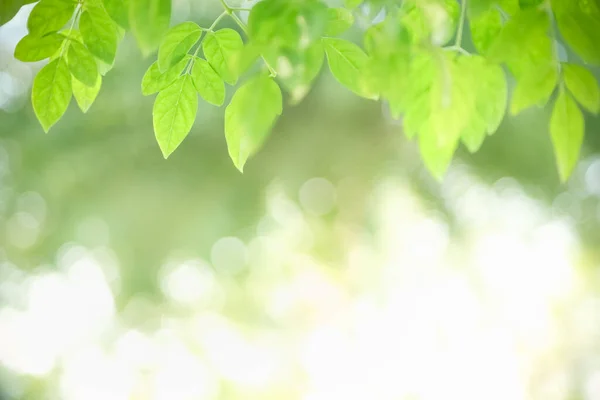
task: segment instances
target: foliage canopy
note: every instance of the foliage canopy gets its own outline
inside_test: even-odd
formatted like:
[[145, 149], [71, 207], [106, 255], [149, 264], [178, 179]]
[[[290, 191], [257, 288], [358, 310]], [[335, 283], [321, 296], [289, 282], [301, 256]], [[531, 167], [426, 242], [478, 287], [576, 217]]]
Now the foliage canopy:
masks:
[[[241, 172], [247, 159], [259, 150], [282, 111], [283, 91], [288, 104], [300, 103], [326, 62], [336, 81], [360, 97], [387, 102], [394, 118], [402, 118], [406, 137], [417, 140], [425, 164], [435, 177], [442, 178], [460, 142], [472, 153], [480, 148], [487, 135], [494, 134], [507, 112], [513, 116], [531, 107], [551, 105], [549, 128], [561, 180], [566, 180], [577, 162], [585, 131], [584, 113], [600, 113], [600, 89], [591, 68], [600, 65], [600, 1], [588, 0], [339, 0], [336, 8], [321, 0], [261, 0], [249, 8], [235, 8], [220, 0], [223, 11], [208, 28], [189, 21], [170, 27], [171, 0], [39, 0], [28, 18], [28, 34], [16, 46], [15, 57], [24, 62], [49, 61], [38, 73], [33, 83], [32, 102], [37, 117], [46, 132], [62, 118], [73, 95], [82, 111], [87, 112], [100, 90], [103, 76], [112, 69], [120, 40], [131, 30], [144, 56], [157, 51], [157, 60], [146, 71], [140, 86], [144, 96], [158, 93], [153, 110], [153, 122], [156, 138], [165, 159], [179, 146], [193, 127], [199, 98], [218, 107], [225, 103], [226, 86], [235, 86], [241, 81], [225, 111], [225, 136], [232, 161]], [[9, 20], [28, 0], [4, 0], [0, 6], [0, 24]], [[352, 27], [362, 35], [360, 45], [345, 38]], [[226, 17], [233, 19], [240, 31], [217, 26]], [[509, 97], [507, 78], [516, 82]], [[247, 25], [238, 15], [249, 11]]]

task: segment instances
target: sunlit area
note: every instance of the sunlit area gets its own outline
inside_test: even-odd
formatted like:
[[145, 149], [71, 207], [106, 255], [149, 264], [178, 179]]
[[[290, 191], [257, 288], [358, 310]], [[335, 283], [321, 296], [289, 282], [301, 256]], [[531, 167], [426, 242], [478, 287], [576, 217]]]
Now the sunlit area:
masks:
[[[28, 4], [0, 29], [0, 400], [600, 400], [600, 121], [586, 116], [586, 136], [579, 161], [567, 182], [559, 182], [547, 123], [550, 108], [532, 108], [516, 116], [508, 116], [475, 155], [460, 147], [442, 180], [434, 178], [420, 159], [418, 144], [403, 135], [403, 119], [393, 117], [389, 105], [353, 96], [325, 69], [301, 102], [286, 107], [263, 148], [250, 158], [241, 174], [230, 160], [224, 134], [223, 110], [201, 101], [190, 135], [166, 161], [153, 135], [152, 98], [141, 96], [139, 83], [153, 60], [143, 55], [130, 35], [120, 44], [114, 68], [105, 78], [96, 103], [83, 115], [73, 102], [62, 120], [46, 135], [38, 123], [29, 99], [33, 78], [45, 62], [24, 63], [13, 58], [15, 46], [27, 32], [27, 20], [35, 4]], [[173, 24], [191, 19], [206, 27], [221, 13], [219, 1], [175, 0], [171, 17]], [[448, 19], [432, 8], [438, 35], [451, 35]], [[247, 21], [252, 2], [239, 2], [241, 21]]]

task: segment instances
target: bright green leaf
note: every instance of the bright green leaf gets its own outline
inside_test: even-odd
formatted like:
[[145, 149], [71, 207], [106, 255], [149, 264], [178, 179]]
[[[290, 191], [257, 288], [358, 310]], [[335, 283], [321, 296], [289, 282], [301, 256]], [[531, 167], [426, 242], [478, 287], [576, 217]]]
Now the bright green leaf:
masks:
[[352, 26], [354, 22], [354, 18], [351, 12], [344, 8], [329, 8], [327, 11], [327, 24], [325, 32], [325, 35], [334, 36], [340, 35], [346, 31]]
[[548, 65], [539, 69], [533, 69], [528, 73], [519, 79], [516, 86], [511, 100], [510, 111], [513, 116], [532, 106], [537, 106], [542, 107], [547, 103], [558, 82], [558, 71], [556, 66], [552, 65]]
[[41, 0], [33, 9], [30, 14], [27, 23], [28, 30], [31, 35], [40, 36], [52, 32], [57, 31], [63, 27], [71, 19], [76, 7], [76, 2], [69, 0]]
[[469, 22], [472, 40], [475, 47], [482, 53], [486, 53], [502, 29], [502, 17], [500, 12], [496, 7], [479, 14], [476, 17], [472, 17]]
[[366, 64], [368, 59], [367, 55], [358, 46], [351, 42], [342, 39], [334, 38], [324, 38], [323, 41], [330, 69], [337, 81], [355, 93], [366, 98], [376, 99], [377, 95], [369, 90], [365, 81], [363, 78], [362, 71]]
[[282, 111], [282, 97], [280, 89], [274, 80], [264, 75], [260, 75], [247, 82], [237, 90], [225, 112], [225, 133], [229, 154], [235, 166], [242, 172], [247, 159], [259, 150], [270, 131], [273, 124]]
[[59, 58], [52, 61], [40, 70], [34, 80], [32, 91], [32, 100], [34, 111], [44, 130], [46, 132], [61, 118], [66, 111], [71, 98], [71, 76], [67, 65], [63, 58]]
[[353, 9], [359, 6], [363, 1], [364, 0], [344, 0], [344, 4], [346, 8]]
[[578, 159], [584, 136], [585, 126], [583, 115], [573, 98], [563, 90], [561, 90], [556, 100], [550, 120], [550, 132], [555, 152], [560, 177], [563, 182], [569, 177]]
[[574, 0], [552, 0], [552, 5], [557, 24], [560, 32], [562, 36], [567, 43], [585, 62], [600, 66], [600, 32], [600, 4], [594, 1]]
[[103, 0], [105, 9], [113, 20], [120, 26], [125, 29], [129, 29], [129, 0]]
[[143, 54], [147, 56], [157, 48], [169, 27], [171, 16], [171, 0], [130, 0], [130, 25], [134, 35]]
[[96, 8], [92, 10], [87, 10], [82, 13], [80, 18], [79, 25], [82, 38], [84, 43], [92, 54], [107, 64], [112, 65], [115, 59], [118, 41], [118, 38], [115, 24], [105, 11]]
[[16, 59], [25, 62], [31, 62], [40, 61], [50, 57], [56, 53], [61, 47], [65, 39], [63, 35], [56, 33], [51, 33], [41, 37], [28, 35], [22, 38], [16, 46], [14, 55]]
[[98, 73], [96, 81], [93, 86], [88, 86], [82, 83], [78, 80], [73, 77], [72, 80], [72, 88], [73, 94], [79, 107], [83, 113], [86, 113], [94, 102], [101, 88], [102, 82], [102, 77]]
[[159, 93], [155, 101], [153, 109], [153, 122], [156, 138], [164, 157], [167, 158], [181, 143], [191, 130], [196, 116], [198, 105], [198, 101], [197, 92], [190, 75], [185, 74], [181, 76], [171, 85]]
[[165, 71], [185, 57], [193, 46], [200, 38], [202, 31], [200, 27], [195, 22], [184, 22], [170, 29], [161, 42], [158, 53], [158, 64], [161, 72]]
[[154, 62], [147, 70], [142, 80], [141, 87], [143, 95], [149, 95], [163, 90], [169, 86], [181, 75], [190, 59], [191, 59], [191, 56], [187, 56], [176, 65], [165, 72], [161, 73], [158, 67], [158, 62]]
[[192, 74], [193, 82], [198, 92], [202, 98], [213, 105], [220, 106], [223, 104], [225, 97], [225, 86], [223, 81], [208, 62], [200, 58], [196, 57], [194, 60], [194, 64], [192, 68]]
[[578, 102], [589, 111], [596, 114], [600, 111], [600, 91], [598, 84], [594, 76], [590, 71], [583, 67], [575, 64], [564, 63], [562, 66], [563, 78], [567, 88]]
[[98, 75], [99, 75], [96, 62], [90, 51], [77, 41], [70, 41], [69, 48], [67, 54], [68, 65], [71, 72], [76, 79], [88, 86], [93, 86], [96, 84]]
[[204, 53], [206, 59], [225, 82], [231, 85], [236, 84], [238, 77], [236, 64], [237, 54], [241, 51], [244, 46], [240, 35], [234, 30], [226, 28], [214, 32], [208, 32], [202, 44]]

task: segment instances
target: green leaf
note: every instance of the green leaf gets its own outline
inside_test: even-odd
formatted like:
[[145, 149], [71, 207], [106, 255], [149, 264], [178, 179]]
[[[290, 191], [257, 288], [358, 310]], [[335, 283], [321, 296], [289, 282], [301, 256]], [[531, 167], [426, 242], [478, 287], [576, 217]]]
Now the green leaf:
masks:
[[590, 71], [583, 67], [575, 64], [563, 63], [562, 66], [563, 78], [566, 86], [576, 100], [585, 108], [596, 115], [600, 110], [600, 90], [597, 82], [594, 76]]
[[153, 109], [153, 122], [156, 138], [164, 157], [167, 158], [181, 143], [191, 130], [196, 116], [198, 105], [198, 100], [197, 93], [190, 75], [186, 74], [181, 76], [171, 85], [159, 93], [155, 101]]
[[231, 29], [226, 28], [213, 32], [208, 32], [202, 44], [204, 53], [206, 59], [225, 82], [231, 85], [236, 84], [238, 77], [236, 63], [237, 55], [243, 48], [243, 43], [239, 34], [235, 31]]
[[362, 75], [362, 70], [364, 69], [368, 59], [367, 55], [358, 46], [351, 42], [342, 39], [334, 38], [324, 38], [323, 42], [329, 65], [331, 72], [338, 82], [360, 96], [372, 99], [377, 99], [377, 94], [370, 91]]
[[562, 36], [569, 46], [587, 63], [596, 65], [600, 65], [600, 31], [600, 4], [594, 1], [572, 0], [552, 0], [552, 6], [559, 30]]
[[75, 10], [76, 2], [69, 0], [41, 0], [32, 10], [27, 22], [27, 26], [30, 34], [36, 36], [42, 36], [45, 34], [59, 30], [70, 20]]
[[169, 27], [171, 16], [171, 0], [130, 0], [130, 25], [133, 33], [143, 54], [146, 56], [157, 48]]
[[346, 8], [353, 9], [359, 6], [363, 1], [364, 0], [344, 0], [344, 4]]
[[158, 62], [154, 62], [147, 70], [142, 80], [141, 87], [143, 95], [149, 95], [163, 90], [172, 84], [181, 75], [190, 59], [191, 59], [191, 56], [187, 56], [173, 67], [163, 73], [161, 73], [158, 67]]
[[80, 32], [84, 43], [93, 55], [107, 64], [112, 65], [115, 59], [118, 41], [118, 38], [115, 24], [105, 11], [95, 7], [93, 10], [86, 10], [81, 15], [79, 23]]
[[247, 159], [259, 150], [270, 131], [273, 124], [282, 111], [282, 97], [280, 89], [274, 80], [264, 75], [260, 75], [247, 82], [237, 90], [225, 112], [225, 133], [229, 154], [236, 168], [242, 172]]
[[544, 68], [555, 61], [552, 48], [552, 41], [548, 35], [550, 24], [548, 13], [535, 9], [529, 9], [518, 13], [505, 24], [497, 38], [490, 46], [487, 55], [492, 62], [505, 62], [517, 80], [539, 68]]
[[164, 72], [172, 66], [176, 64], [187, 55], [190, 50], [199, 39], [202, 33], [201, 29], [196, 23], [190, 22], [184, 22], [170, 29], [165, 36], [159, 48], [158, 55], [158, 63], [160, 71]]
[[96, 84], [98, 75], [99, 75], [96, 62], [93, 56], [88, 49], [78, 42], [76, 41], [70, 41], [69, 48], [67, 54], [68, 65], [70, 70], [74, 77], [85, 85], [89, 86], [93, 86]]
[[460, 11], [459, 3], [455, 0], [432, 0], [428, 1], [414, 0], [405, 0], [402, 4], [401, 23], [411, 34], [414, 43], [419, 43], [426, 40], [434, 45], [439, 46], [446, 44], [453, 36], [456, 29]]
[[410, 83], [407, 89], [408, 103], [404, 121], [404, 128], [408, 136], [418, 135], [422, 157], [426, 165], [435, 177], [440, 179], [449, 165], [452, 155], [465, 131], [471, 128], [471, 124], [478, 124], [475, 128], [480, 132], [485, 132], [486, 124], [479, 124], [477, 114], [478, 84], [465, 69], [469, 71], [481, 66], [469, 57], [460, 57], [448, 52], [438, 50], [435, 52], [416, 53], [411, 63]]
[[32, 95], [32, 102], [35, 113], [43, 128], [46, 133], [63, 115], [66, 111], [71, 98], [71, 76], [67, 65], [63, 58], [57, 58], [42, 68], [38, 73], [33, 82]]
[[225, 86], [223, 81], [219, 75], [214, 70], [208, 62], [195, 56], [191, 74], [192, 76], [193, 82], [198, 92], [202, 98], [213, 105], [220, 106], [223, 104], [225, 97]]
[[72, 80], [72, 88], [73, 94], [79, 107], [83, 113], [86, 113], [94, 102], [101, 88], [102, 82], [102, 77], [98, 73], [95, 84], [91, 86], [88, 86], [82, 83], [78, 80], [73, 77]]
[[255, 5], [250, 12], [248, 23], [248, 29], [250, 40], [262, 47], [268, 47], [271, 51], [283, 48], [305, 49], [323, 36], [327, 22], [327, 7], [319, 0], [290, 1], [286, 0], [264, 0]]
[[29, 4], [34, 2], [37, 0], [3, 0], [0, 4], [0, 26], [11, 20], [17, 13], [23, 5]]
[[487, 11], [480, 13], [475, 17], [470, 18], [469, 23], [473, 44], [479, 52], [486, 53], [494, 41], [498, 36], [502, 29], [502, 17], [500, 11], [496, 8], [492, 8]]
[[14, 55], [16, 59], [25, 62], [31, 62], [40, 61], [50, 57], [56, 53], [61, 47], [66, 37], [58, 33], [51, 33], [41, 37], [28, 35], [22, 38], [16, 46]]
[[461, 139], [469, 151], [473, 153], [479, 150], [486, 136], [494, 133], [500, 124], [506, 112], [507, 98], [507, 85], [505, 75], [501, 67], [487, 63], [481, 56], [473, 56], [469, 57], [462, 57], [458, 59], [460, 69], [466, 76], [477, 76], [477, 82], [473, 88], [475, 91], [475, 102], [473, 111], [467, 125], [463, 130], [461, 134]]
[[558, 71], [556, 65], [546, 65], [545, 67], [537, 69], [531, 69], [528, 73], [518, 80], [511, 102], [510, 109], [511, 114], [515, 115], [532, 106], [536, 106], [543, 107], [548, 101], [558, 82]]
[[111, 18], [120, 26], [124, 29], [129, 29], [129, 0], [103, 0], [105, 9]]
[[329, 8], [327, 11], [327, 23], [325, 31], [325, 35], [334, 36], [340, 35], [346, 31], [352, 26], [354, 22], [354, 18], [352, 14], [349, 10], [339, 7], [341, 8]]
[[583, 115], [573, 98], [563, 90], [561, 90], [555, 102], [554, 108], [550, 120], [550, 132], [555, 152], [559, 174], [561, 181], [565, 181], [570, 175], [578, 160], [581, 146], [583, 142], [585, 127]]

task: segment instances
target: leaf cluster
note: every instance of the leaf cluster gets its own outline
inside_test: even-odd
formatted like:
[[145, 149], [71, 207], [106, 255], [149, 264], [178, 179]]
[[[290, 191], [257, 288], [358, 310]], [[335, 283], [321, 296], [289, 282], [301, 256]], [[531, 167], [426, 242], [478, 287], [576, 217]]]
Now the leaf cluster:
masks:
[[[46, 132], [63, 116], [73, 95], [84, 113], [91, 107], [102, 85], [102, 76], [112, 69], [120, 39], [131, 30], [143, 54], [150, 55], [157, 50], [157, 58], [145, 73], [140, 87], [144, 95], [158, 94], [154, 102], [153, 123], [157, 141], [165, 158], [174, 152], [193, 128], [199, 100], [223, 107], [230, 86], [235, 91], [224, 113], [225, 138], [233, 164], [242, 172], [246, 161], [260, 149], [283, 109], [283, 103], [296, 104], [304, 98], [325, 64], [338, 82], [359, 97], [387, 103], [394, 117], [402, 118], [406, 137], [418, 141], [423, 161], [433, 175], [441, 179], [461, 143], [470, 152], [478, 151], [487, 136], [496, 131], [507, 113], [514, 116], [532, 107], [550, 106], [549, 131], [555, 151], [560, 179], [566, 180], [577, 162], [585, 133], [584, 112], [597, 115], [600, 110], [600, 89], [591, 68], [600, 65], [600, 4], [586, 0], [345, 0], [342, 7], [332, 7], [322, 0], [261, 0], [249, 9], [232, 7], [222, 0], [223, 11], [208, 28], [189, 21], [170, 27], [171, 0], [40, 0], [28, 17], [28, 34], [16, 45], [15, 58], [27, 62], [49, 60], [34, 79], [32, 94], [33, 109]], [[0, 23], [10, 18], [26, 0], [9, 0], [0, 7]], [[223, 18], [230, 18], [240, 29], [218, 28]], [[348, 32], [360, 33], [360, 42], [348, 40]], [[563, 46], [569, 48], [568, 60], [560, 50]], [[509, 96], [509, 77], [516, 82]], [[243, 22], [239, 13], [248, 13], [247, 23]]]

